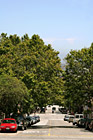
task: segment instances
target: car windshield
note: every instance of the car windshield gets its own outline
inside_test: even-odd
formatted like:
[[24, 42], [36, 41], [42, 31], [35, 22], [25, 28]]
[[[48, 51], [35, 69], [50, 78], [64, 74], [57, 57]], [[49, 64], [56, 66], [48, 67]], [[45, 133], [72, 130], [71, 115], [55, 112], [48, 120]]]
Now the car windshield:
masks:
[[28, 120], [29, 120], [33, 119], [30, 117], [25, 118]]
[[11, 123], [15, 124], [15, 121], [13, 120], [3, 120], [2, 123]]
[[52, 110], [56, 110], [55, 106], [54, 108], [53, 106]]
[[81, 116], [80, 114], [80, 118], [83, 118], [82, 114]]

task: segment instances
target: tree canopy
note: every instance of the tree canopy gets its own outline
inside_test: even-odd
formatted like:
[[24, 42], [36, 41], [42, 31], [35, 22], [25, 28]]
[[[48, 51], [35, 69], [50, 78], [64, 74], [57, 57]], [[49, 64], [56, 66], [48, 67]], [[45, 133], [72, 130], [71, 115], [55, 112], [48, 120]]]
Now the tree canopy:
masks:
[[68, 107], [72, 108], [72, 110], [77, 111], [81, 111], [83, 106], [86, 105], [91, 106], [91, 100], [93, 97], [93, 43], [90, 48], [84, 48], [80, 50], [77, 51], [73, 50], [67, 55], [66, 59], [67, 63], [65, 73], [64, 80], [65, 78], [65, 93], [64, 91], [65, 99], [65, 103], [66, 103]]
[[[36, 106], [41, 106], [39, 107], [45, 106], [49, 103], [56, 103], [56, 99], [54, 100], [52, 99], [56, 98], [56, 95], [60, 96], [63, 92], [63, 85], [62, 74], [61, 61], [59, 57], [58, 56], [59, 52], [55, 51], [51, 46], [50, 44], [46, 45], [45, 45], [43, 41], [38, 35], [33, 35], [30, 39], [27, 33], [21, 37], [20, 37], [16, 35], [10, 35], [8, 38], [7, 34], [3, 33], [2, 33], [0, 37], [0, 75], [5, 74], [15, 77], [23, 82], [25, 82], [24, 83], [29, 91], [29, 99], [28, 108], [32, 107], [34, 104], [34, 108]], [[30, 104], [30, 100], [33, 100], [33, 105]], [[61, 100], [60, 98], [59, 102], [61, 103], [63, 99]]]
[[26, 108], [26, 104], [28, 97], [28, 91], [24, 83], [16, 78], [17, 77], [12, 77], [8, 75], [4, 74], [2, 75], [0, 75], [0, 111], [6, 113], [6, 115], [9, 115], [9, 113], [17, 112], [18, 110], [18, 106], [20, 105], [19, 111], [21, 109], [25, 110], [24, 109]]

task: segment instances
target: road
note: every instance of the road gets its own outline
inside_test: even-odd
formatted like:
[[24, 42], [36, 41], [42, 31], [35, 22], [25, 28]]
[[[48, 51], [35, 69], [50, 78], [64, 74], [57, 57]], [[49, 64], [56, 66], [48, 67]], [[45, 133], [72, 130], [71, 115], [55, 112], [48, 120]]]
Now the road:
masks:
[[39, 114], [41, 119], [42, 120], [38, 123], [32, 126], [28, 129], [24, 131], [19, 131], [16, 133], [0, 133], [0, 140], [31, 140], [29, 139], [34, 140], [92, 140], [93, 138], [93, 132], [88, 131], [83, 128], [78, 128], [77, 126], [73, 126], [72, 123], [65, 122], [63, 119], [64, 118], [64, 114], [60, 114], [58, 111], [58, 109], [53, 115], [51, 112], [51, 107], [50, 109], [48, 108], [47, 112], [44, 114]]

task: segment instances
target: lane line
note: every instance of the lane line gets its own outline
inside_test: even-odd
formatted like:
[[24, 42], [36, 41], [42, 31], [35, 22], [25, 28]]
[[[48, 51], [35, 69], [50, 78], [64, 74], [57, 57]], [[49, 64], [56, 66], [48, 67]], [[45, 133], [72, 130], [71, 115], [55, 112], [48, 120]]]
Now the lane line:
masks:
[[[51, 133], [51, 128], [49, 128], [49, 131], [48, 136], [51, 136], [50, 131]], [[51, 127], [51, 120], [49, 120], [49, 124]]]

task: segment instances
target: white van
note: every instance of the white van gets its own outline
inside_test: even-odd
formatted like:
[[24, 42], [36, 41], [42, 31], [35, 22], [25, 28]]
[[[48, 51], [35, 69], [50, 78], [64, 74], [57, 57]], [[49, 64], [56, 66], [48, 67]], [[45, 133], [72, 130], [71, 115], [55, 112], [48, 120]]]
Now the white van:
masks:
[[82, 114], [75, 114], [75, 118], [73, 120], [73, 125], [77, 124], [78, 121], [82, 118], [84, 118], [84, 115]]

